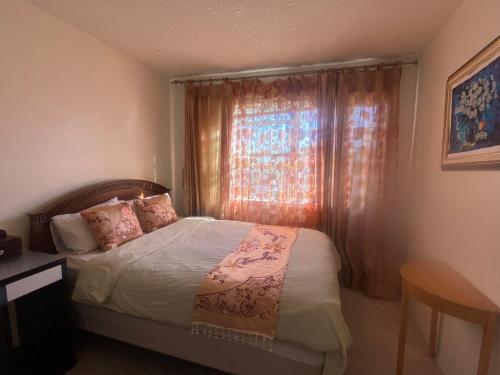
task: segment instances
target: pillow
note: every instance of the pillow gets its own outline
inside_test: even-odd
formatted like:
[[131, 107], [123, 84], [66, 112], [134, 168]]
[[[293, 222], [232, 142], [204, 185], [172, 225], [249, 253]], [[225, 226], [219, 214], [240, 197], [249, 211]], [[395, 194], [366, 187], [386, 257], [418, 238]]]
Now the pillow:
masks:
[[121, 203], [125, 203], [129, 205], [132, 209], [134, 212], [135, 213], [134, 203], [135, 199], [130, 199], [132, 200], [122, 200], [118, 201]]
[[[70, 250], [65, 246], [63, 241], [58, 233], [54, 223], [54, 220], [51, 220], [49, 226], [50, 231], [53, 242], [57, 251]], [[85, 225], [87, 225], [86, 222]]]
[[81, 216], [86, 220], [95, 239], [103, 251], [112, 249], [126, 242], [130, 241], [143, 235], [138, 219], [130, 206], [126, 203], [120, 203], [116, 205], [91, 208], [81, 212]]
[[[78, 254], [80, 254], [94, 250], [98, 248], [98, 245], [87, 223], [78, 212], [73, 214], [57, 215], [52, 218], [50, 227], [51, 229], [53, 240], [57, 250], [70, 250], [74, 251]], [[92, 208], [109, 205], [113, 205], [119, 203], [119, 199], [115, 197], [99, 205], [93, 206]]]
[[177, 221], [177, 216], [171, 202], [170, 196], [167, 194], [154, 196], [143, 199], [138, 199], [134, 201], [134, 207], [141, 225], [142, 230], [145, 232], [151, 232], [155, 230], [168, 225]]

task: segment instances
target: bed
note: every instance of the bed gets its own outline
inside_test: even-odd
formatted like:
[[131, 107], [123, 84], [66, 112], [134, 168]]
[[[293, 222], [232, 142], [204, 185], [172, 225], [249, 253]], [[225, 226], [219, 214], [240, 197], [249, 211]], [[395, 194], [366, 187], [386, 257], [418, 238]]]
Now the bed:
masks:
[[[271, 349], [263, 347], [244, 345], [201, 335], [193, 335], [190, 323], [194, 294], [204, 275], [234, 248], [253, 224], [198, 217], [189, 217], [122, 245], [118, 248], [104, 253], [96, 251], [80, 255], [70, 252], [61, 253], [67, 258], [69, 285], [82, 284], [93, 285], [100, 298], [90, 299], [80, 289], [75, 289], [73, 300], [76, 326], [81, 329], [235, 374], [342, 374], [345, 368], [347, 347], [351, 341], [350, 333], [342, 317], [337, 275], [340, 265], [338, 255], [327, 236], [314, 230], [300, 229], [292, 251], [281, 298], [277, 334]], [[37, 251], [56, 252], [50, 231], [50, 219], [55, 215], [78, 212], [114, 197], [125, 200], [167, 193], [168, 189], [153, 182], [138, 180], [116, 180], [89, 186], [61, 198], [39, 213], [30, 215], [31, 248]]]

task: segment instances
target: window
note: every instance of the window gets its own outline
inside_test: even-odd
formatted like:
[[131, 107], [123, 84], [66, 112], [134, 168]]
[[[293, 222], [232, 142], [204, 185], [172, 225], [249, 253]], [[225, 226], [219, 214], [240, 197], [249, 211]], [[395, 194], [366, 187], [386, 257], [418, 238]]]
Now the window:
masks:
[[315, 100], [307, 99], [290, 101], [279, 97], [254, 101], [240, 101], [234, 106], [230, 150], [230, 166], [229, 197], [230, 201], [246, 200], [252, 202], [288, 205], [304, 205], [316, 202], [317, 136], [317, 109]]
[[356, 209], [364, 209], [366, 205], [366, 199], [370, 182], [372, 186], [377, 184], [377, 174], [371, 176], [371, 180], [369, 180], [370, 175], [369, 170], [375, 168], [374, 159], [375, 161], [374, 153], [379, 148], [373, 146], [377, 140], [377, 131], [384, 127], [380, 122], [377, 126], [377, 107], [373, 105], [371, 96], [361, 102], [356, 100], [355, 96], [350, 97], [349, 116], [344, 130], [343, 139], [344, 144], [343, 149], [348, 152], [344, 152], [342, 163], [343, 163], [342, 170], [345, 176], [344, 195], [344, 206]]

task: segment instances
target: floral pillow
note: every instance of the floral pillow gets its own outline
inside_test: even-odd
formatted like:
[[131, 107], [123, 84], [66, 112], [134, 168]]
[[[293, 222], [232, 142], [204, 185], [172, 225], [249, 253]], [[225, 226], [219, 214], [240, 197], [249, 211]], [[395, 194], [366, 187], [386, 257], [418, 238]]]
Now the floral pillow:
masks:
[[134, 201], [134, 206], [142, 228], [143, 232], [151, 232], [157, 229], [164, 227], [177, 221], [177, 215], [172, 205], [171, 200], [168, 194], [159, 195], [143, 199], [138, 199]]
[[86, 220], [90, 227], [90, 229], [101, 249], [105, 251], [112, 249], [126, 242], [130, 241], [143, 235], [139, 222], [130, 205], [126, 203], [121, 203], [116, 205], [91, 208], [81, 212], [81, 216]]

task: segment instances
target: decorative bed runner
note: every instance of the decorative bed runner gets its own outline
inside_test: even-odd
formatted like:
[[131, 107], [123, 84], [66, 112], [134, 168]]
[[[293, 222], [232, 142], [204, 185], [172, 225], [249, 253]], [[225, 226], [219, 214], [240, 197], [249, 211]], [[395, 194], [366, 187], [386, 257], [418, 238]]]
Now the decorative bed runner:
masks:
[[273, 339], [276, 333], [279, 308], [279, 301], [288, 264], [290, 251], [297, 237], [298, 228], [264, 225], [255, 225], [238, 247], [222, 260], [220, 264], [210, 271], [200, 286], [195, 297], [192, 319], [193, 333], [202, 333], [212, 336], [239, 342], [257, 345]]

